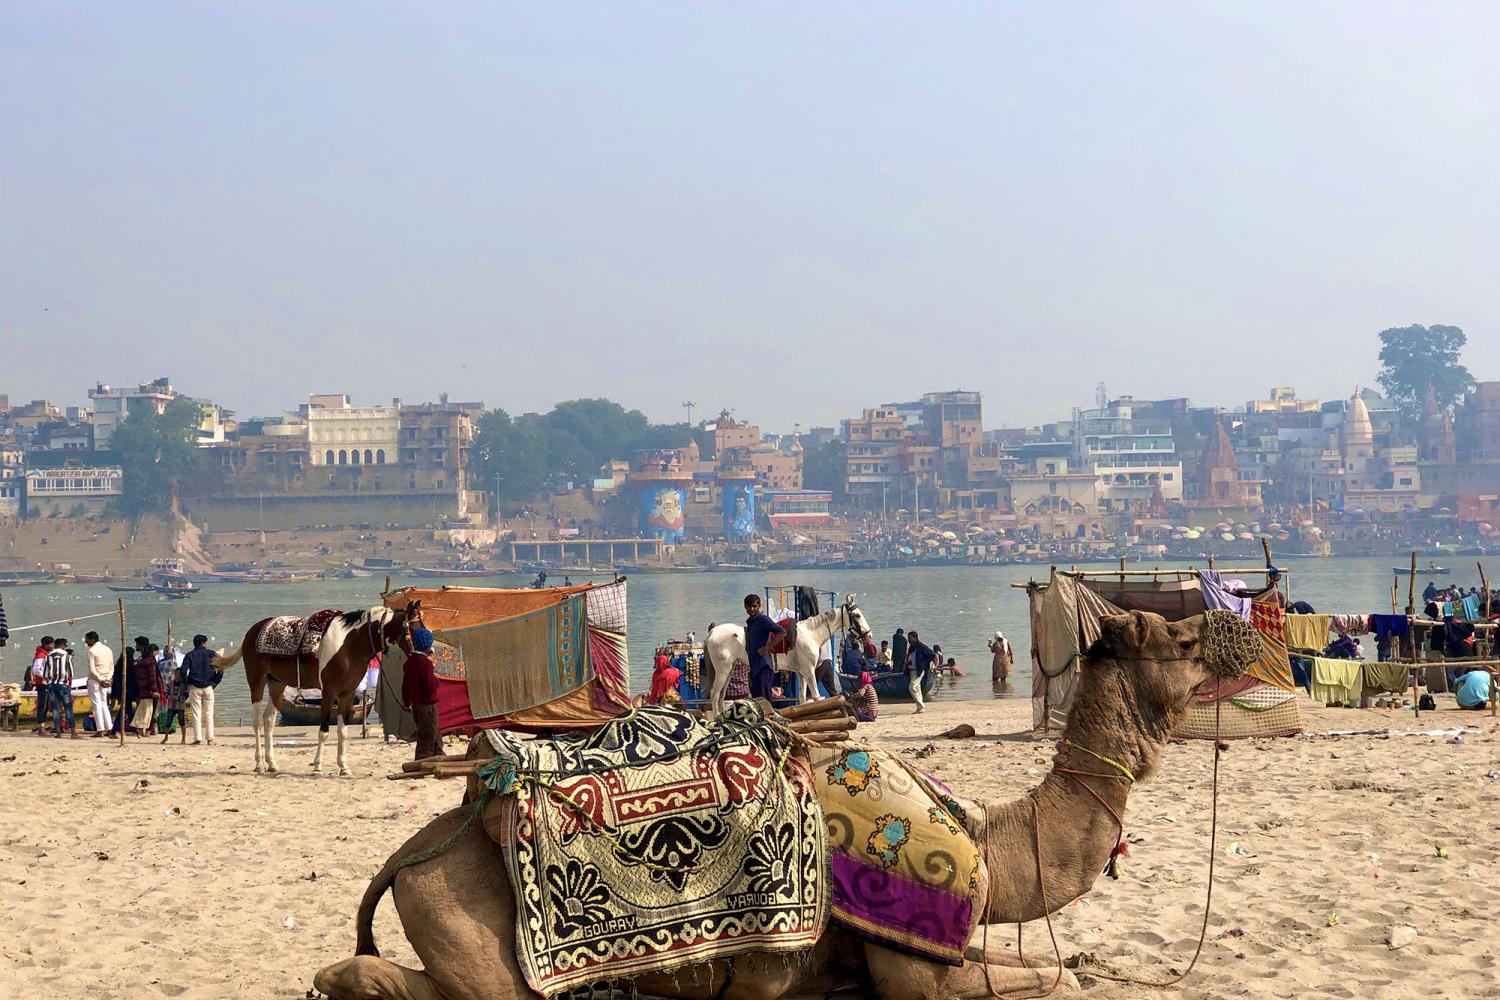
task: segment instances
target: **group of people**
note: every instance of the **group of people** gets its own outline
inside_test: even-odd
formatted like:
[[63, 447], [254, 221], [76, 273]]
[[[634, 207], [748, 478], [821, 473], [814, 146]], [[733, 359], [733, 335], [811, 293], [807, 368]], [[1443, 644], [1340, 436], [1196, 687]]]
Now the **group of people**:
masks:
[[[79, 675], [74, 652], [67, 638], [44, 636], [38, 644], [22, 686], [36, 692], [36, 735], [81, 739], [83, 729], [91, 729], [95, 738], [119, 733], [121, 726], [137, 737], [161, 735], [165, 744], [174, 730], [179, 728], [186, 743], [187, 711], [191, 710], [195, 745], [214, 742], [214, 691], [222, 679], [205, 635], [193, 636], [193, 649], [184, 655], [174, 649], [164, 650], [145, 636], [136, 637], [132, 646], [118, 658], [93, 630], [85, 634], [86, 673]], [[83, 680], [91, 705], [90, 719], [75, 718], [74, 695], [78, 680]]]

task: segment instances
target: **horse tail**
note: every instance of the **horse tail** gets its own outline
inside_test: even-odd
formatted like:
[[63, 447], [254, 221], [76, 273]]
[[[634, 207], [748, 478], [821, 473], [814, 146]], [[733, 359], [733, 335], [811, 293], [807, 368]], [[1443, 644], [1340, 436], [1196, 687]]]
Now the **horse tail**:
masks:
[[714, 680], [717, 669], [712, 652], [712, 633], [705, 637], [703, 645], [704, 661], [707, 668], [706, 675], [703, 679], [706, 683], [705, 688], [711, 699], [714, 686]]
[[233, 666], [241, 662], [244, 656], [245, 650], [245, 643], [242, 643], [233, 653], [226, 656], [221, 653], [216, 656], [216, 665], [221, 669]]

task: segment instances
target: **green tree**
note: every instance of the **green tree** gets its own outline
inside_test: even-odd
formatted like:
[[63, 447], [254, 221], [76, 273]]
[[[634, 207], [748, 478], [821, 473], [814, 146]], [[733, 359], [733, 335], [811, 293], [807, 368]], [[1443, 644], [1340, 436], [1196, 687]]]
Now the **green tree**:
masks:
[[841, 439], [834, 439], [804, 454], [803, 480], [806, 488], [832, 491], [835, 499], [841, 499], [845, 496], [847, 479], [847, 444]]
[[470, 454], [469, 471], [477, 486], [497, 495], [502, 500], [517, 500], [531, 497], [543, 489], [546, 472], [546, 448], [539, 419], [534, 416], [524, 416], [514, 421], [502, 408], [485, 413], [479, 420]]
[[1472, 375], [1459, 361], [1459, 353], [1467, 341], [1464, 332], [1456, 326], [1434, 325], [1430, 327], [1414, 325], [1404, 328], [1389, 328], [1379, 334], [1382, 345], [1379, 355], [1381, 368], [1377, 379], [1383, 391], [1398, 407], [1407, 420], [1416, 420], [1422, 415], [1429, 386], [1433, 391], [1440, 407], [1449, 408], [1460, 402], [1474, 383]]
[[152, 406], [140, 406], [111, 435], [110, 448], [119, 454], [124, 475], [119, 509], [128, 516], [174, 512], [180, 482], [198, 468], [197, 433], [203, 416], [200, 406], [188, 398], [178, 397], [167, 404], [159, 415]]

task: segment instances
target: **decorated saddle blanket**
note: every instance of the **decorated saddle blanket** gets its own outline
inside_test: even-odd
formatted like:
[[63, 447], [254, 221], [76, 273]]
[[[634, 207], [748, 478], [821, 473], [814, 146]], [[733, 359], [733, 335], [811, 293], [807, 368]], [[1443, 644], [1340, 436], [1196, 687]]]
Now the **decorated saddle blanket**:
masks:
[[306, 618], [291, 616], [279, 616], [270, 619], [260, 632], [255, 650], [262, 655], [292, 656], [316, 655], [319, 642], [334, 618], [344, 612], [333, 609], [324, 609]]
[[963, 952], [982, 915], [981, 896], [985, 881], [982, 862], [983, 810], [979, 803], [958, 797], [937, 780], [907, 769], [898, 758], [879, 750], [855, 746], [808, 749], [816, 789], [829, 830], [834, 919], [875, 942], [955, 966], [963, 964]]
[[484, 808], [484, 827], [502, 846], [517, 903], [517, 958], [531, 989], [546, 997], [606, 980], [623, 979], [751, 952], [789, 953], [810, 950], [823, 932], [829, 913], [827, 833], [807, 768], [767, 724], [755, 704], [741, 701], [707, 724], [670, 708], [642, 707], [586, 735], [524, 742], [507, 732], [486, 731], [497, 756], [479, 774], [495, 799]]

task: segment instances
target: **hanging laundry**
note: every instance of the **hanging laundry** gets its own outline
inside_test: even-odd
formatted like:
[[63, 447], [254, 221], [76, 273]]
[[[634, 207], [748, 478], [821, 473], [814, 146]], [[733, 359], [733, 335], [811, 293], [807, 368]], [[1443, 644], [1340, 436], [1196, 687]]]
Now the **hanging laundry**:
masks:
[[1368, 622], [1369, 616], [1361, 614], [1335, 614], [1330, 616], [1330, 627], [1340, 635], [1360, 635], [1368, 633], [1370, 630]]
[[1363, 664], [1359, 661], [1330, 659], [1322, 657], [1312, 657], [1310, 694], [1313, 699], [1327, 705], [1348, 703], [1357, 700], [1361, 694], [1363, 677], [1362, 668]]
[[1363, 665], [1362, 692], [1363, 697], [1386, 693], [1405, 693], [1409, 684], [1409, 667], [1401, 664], [1381, 663], [1367, 663]]
[[1287, 614], [1285, 624], [1286, 642], [1289, 647], [1320, 651], [1328, 644], [1330, 628], [1330, 614]]
[[1371, 628], [1379, 641], [1388, 637], [1405, 638], [1409, 635], [1409, 620], [1405, 615], [1389, 614], [1376, 614], [1371, 616]]
[[1251, 612], [1251, 599], [1234, 595], [1228, 592], [1217, 570], [1198, 570], [1201, 595], [1208, 609], [1217, 609], [1228, 610], [1248, 620]]

